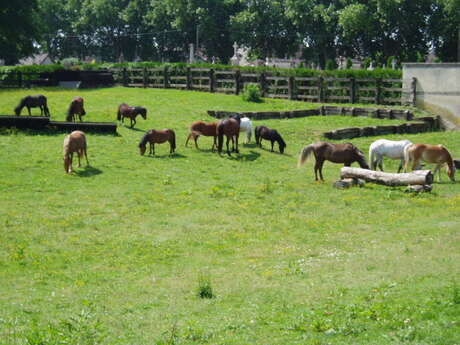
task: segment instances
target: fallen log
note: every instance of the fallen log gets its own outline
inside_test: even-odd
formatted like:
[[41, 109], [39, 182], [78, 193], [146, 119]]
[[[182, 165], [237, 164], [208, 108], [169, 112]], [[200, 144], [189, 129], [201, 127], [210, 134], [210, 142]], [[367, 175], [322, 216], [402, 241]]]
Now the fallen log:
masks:
[[366, 181], [389, 186], [423, 185], [429, 185], [433, 183], [434, 178], [432, 172], [429, 170], [417, 170], [407, 173], [389, 173], [359, 168], [343, 167], [341, 170], [341, 179], [354, 178], [362, 179]]
[[332, 186], [338, 189], [345, 189], [349, 188], [353, 186], [357, 186], [361, 187], [365, 185], [365, 183], [363, 180], [354, 178], [345, 178], [347, 179], [343, 179], [336, 181]]
[[432, 185], [410, 185], [406, 188], [405, 192], [410, 193], [416, 193], [431, 192], [432, 190]]

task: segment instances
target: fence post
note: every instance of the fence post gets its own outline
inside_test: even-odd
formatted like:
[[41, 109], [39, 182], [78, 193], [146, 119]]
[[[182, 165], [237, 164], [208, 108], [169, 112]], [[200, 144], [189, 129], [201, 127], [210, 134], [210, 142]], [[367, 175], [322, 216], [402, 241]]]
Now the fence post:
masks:
[[324, 102], [324, 92], [323, 81], [323, 77], [319, 76], [321, 77], [318, 77], [318, 101], [321, 102], [319, 103]]
[[356, 103], [356, 81], [354, 77], [351, 77], [350, 80], [350, 91], [349, 89], [350, 97], [350, 103], [352, 104]]
[[416, 105], [416, 89], [417, 79], [414, 77], [413, 76], [411, 83], [411, 104], [414, 108]]
[[164, 87], [165, 89], [168, 88], [168, 68], [166, 65], [164, 68], [163, 75], [164, 79], [163, 81], [164, 83]]
[[189, 67], [187, 67], [186, 72], [186, 82], [187, 86], [186, 86], [188, 90], [191, 90], [192, 88], [191, 71], [191, 68]]
[[146, 88], [148, 83], [147, 76], [147, 69], [145, 66], [143, 69], [143, 87]]
[[288, 87], [289, 99], [294, 100], [296, 98], [295, 91], [295, 81], [294, 76], [290, 76], [288, 80]]
[[377, 104], [381, 104], [381, 80], [380, 78], [376, 78], [376, 86], [375, 103]]
[[260, 80], [261, 96], [264, 97], [265, 97], [266, 85], [266, 81], [265, 74], [263, 71], [260, 75]]
[[128, 85], [128, 80], [127, 69], [125, 68], [123, 68], [123, 84], [126, 88]]
[[211, 93], [214, 92], [214, 86], [215, 82], [214, 73], [214, 69], [210, 69], [209, 72], [209, 89]]
[[240, 81], [241, 77], [240, 70], [236, 70], [235, 73], [235, 77], [235, 94], [238, 95], [239, 95], [240, 91]]

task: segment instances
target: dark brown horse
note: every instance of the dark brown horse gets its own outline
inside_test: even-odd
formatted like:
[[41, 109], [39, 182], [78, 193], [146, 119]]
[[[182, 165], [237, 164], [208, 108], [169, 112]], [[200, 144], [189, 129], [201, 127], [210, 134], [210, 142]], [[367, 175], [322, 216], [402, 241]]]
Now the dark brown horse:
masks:
[[130, 118], [131, 123], [130, 127], [132, 128], [136, 123], [136, 116], [140, 114], [145, 120], [147, 117], [147, 109], [143, 107], [138, 106], [134, 107], [132, 107], [124, 103], [119, 106], [117, 114], [117, 120], [122, 122], [123, 123], [124, 122], [124, 118], [126, 117]]
[[262, 139], [269, 140], [271, 141], [271, 152], [274, 152], [273, 148], [275, 140], [278, 143], [280, 152], [282, 155], [284, 152], [285, 147], [286, 149], [286, 144], [280, 134], [275, 129], [271, 129], [265, 126], [257, 126], [255, 129], [255, 133], [256, 143], [258, 146], [262, 148]]
[[342, 163], [346, 166], [350, 166], [354, 162], [358, 162], [361, 168], [369, 169], [366, 159], [362, 151], [360, 151], [357, 147], [350, 143], [337, 144], [326, 142], [317, 142], [303, 148], [299, 156], [298, 167], [304, 165], [310, 155], [313, 153], [316, 159], [316, 162], [314, 167], [315, 175], [315, 180], [318, 180], [318, 172], [319, 170], [320, 179], [323, 180], [322, 169], [325, 160], [335, 163]]
[[27, 107], [29, 115], [30, 117], [31, 115], [31, 108], [39, 107], [41, 112], [41, 116], [45, 115], [49, 117], [50, 115], [49, 108], [48, 110], [47, 103], [47, 99], [44, 95], [40, 95], [30, 96], [30, 95], [21, 99], [20, 103], [19, 104], [14, 110], [16, 115], [19, 116], [21, 112], [24, 107]]
[[[227, 149], [227, 153], [230, 157], [229, 142], [231, 138], [233, 145], [232, 151], [239, 153], [238, 146], [238, 142], [240, 127], [240, 118], [237, 114], [237, 116], [230, 118], [221, 120], [217, 125], [217, 131], [216, 131], [218, 138], [218, 151], [221, 155], [223, 144], [223, 136], [225, 135], [227, 138], [226, 145]], [[234, 145], [236, 141], [236, 146]]]
[[145, 155], [147, 141], [150, 145], [150, 149], [149, 154], [155, 155], [154, 144], [157, 143], [163, 143], [168, 141], [170, 145], [170, 155], [174, 152], [176, 147], [175, 132], [171, 129], [165, 129], [160, 131], [152, 129], [145, 134], [141, 140], [139, 144], [140, 154]]
[[208, 123], [206, 122], [201, 121], [197, 121], [191, 124], [190, 131], [191, 131], [186, 141], [185, 146], [187, 147], [190, 138], [193, 138], [196, 147], [198, 150], [197, 139], [198, 139], [200, 135], [207, 136], [213, 136], [214, 140], [213, 141], [212, 151], [216, 147], [217, 127], [217, 122]]
[[79, 117], [80, 122], [82, 122], [82, 116], [86, 115], [86, 113], [84, 107], [84, 99], [81, 97], [75, 97], [71, 103], [67, 113], [66, 121], [71, 122], [76, 122], [76, 115], [80, 116]]

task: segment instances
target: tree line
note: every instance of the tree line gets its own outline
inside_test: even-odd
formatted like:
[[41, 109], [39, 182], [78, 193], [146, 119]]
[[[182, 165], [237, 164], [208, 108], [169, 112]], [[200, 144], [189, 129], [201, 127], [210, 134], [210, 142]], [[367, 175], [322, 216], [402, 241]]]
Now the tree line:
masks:
[[381, 65], [394, 58], [400, 61], [421, 61], [431, 49], [443, 62], [456, 61], [460, 34], [460, 0], [227, 0], [22, 0], [18, 1], [3, 1], [0, 10], [0, 58], [13, 65], [20, 58], [39, 50], [47, 52], [56, 59], [71, 57], [82, 59], [88, 56], [95, 56], [104, 61], [118, 61], [121, 57], [126, 61], [142, 60], [147, 61], [186, 61], [191, 43], [197, 45], [202, 56], [214, 57], [217, 62], [227, 63], [233, 54], [233, 42], [249, 47], [253, 58], [284, 57], [300, 52], [307, 63], [314, 63], [324, 68], [328, 60], [333, 60], [338, 56], [370, 58]]

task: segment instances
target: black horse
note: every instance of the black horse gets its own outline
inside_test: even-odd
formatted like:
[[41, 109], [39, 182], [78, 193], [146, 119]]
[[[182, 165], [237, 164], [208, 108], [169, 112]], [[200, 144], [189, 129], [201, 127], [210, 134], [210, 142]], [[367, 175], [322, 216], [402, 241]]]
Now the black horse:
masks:
[[255, 128], [255, 132], [256, 144], [260, 147], [262, 147], [262, 139], [270, 140], [271, 142], [271, 152], [273, 152], [273, 146], [275, 141], [278, 143], [279, 147], [280, 153], [283, 154], [286, 147], [287, 146], [280, 134], [279, 134], [277, 130], [268, 128], [269, 127], [263, 126], [258, 126]]
[[30, 108], [40, 107], [41, 115], [42, 117], [44, 113], [48, 118], [51, 115], [47, 106], [47, 99], [44, 95], [40, 95], [30, 96], [30, 95], [23, 98], [22, 98], [19, 104], [14, 110], [16, 115], [19, 116], [21, 112], [24, 107], [27, 107], [29, 115], [30, 116], [31, 116], [31, 112]]

